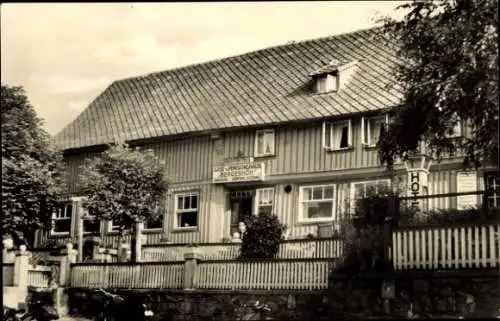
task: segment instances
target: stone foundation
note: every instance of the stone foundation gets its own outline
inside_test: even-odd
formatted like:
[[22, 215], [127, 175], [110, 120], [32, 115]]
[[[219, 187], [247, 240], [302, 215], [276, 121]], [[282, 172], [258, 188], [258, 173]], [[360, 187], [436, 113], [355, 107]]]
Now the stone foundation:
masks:
[[[485, 317], [497, 317], [500, 306], [500, 277], [493, 275], [480, 278], [465, 276], [428, 276], [408, 277], [396, 276], [394, 280], [395, 287], [392, 294], [382, 297], [382, 283], [384, 279], [380, 277], [355, 278], [339, 277], [331, 277], [329, 290], [324, 292], [305, 291], [297, 293], [271, 292], [272, 291], [252, 292], [209, 291], [201, 292], [121, 291], [122, 295], [144, 296], [152, 305], [155, 315], [154, 320], [219, 320], [235, 320], [252, 311], [251, 306], [257, 301], [267, 304], [272, 310], [270, 315], [278, 320], [327, 320], [334, 319], [397, 318], [420, 317], [428, 318]], [[70, 314], [92, 317], [98, 309], [101, 298], [98, 293], [85, 290], [72, 289], [69, 293], [69, 306]]]

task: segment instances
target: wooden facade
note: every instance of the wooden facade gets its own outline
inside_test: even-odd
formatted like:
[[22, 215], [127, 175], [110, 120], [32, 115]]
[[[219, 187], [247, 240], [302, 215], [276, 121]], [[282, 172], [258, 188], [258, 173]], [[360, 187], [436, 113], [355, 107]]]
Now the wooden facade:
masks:
[[[177, 244], [200, 243], [218, 243], [231, 238], [242, 217], [261, 211], [274, 212], [287, 227], [289, 238], [302, 238], [317, 234], [320, 225], [339, 221], [348, 212], [355, 194], [365, 190], [375, 180], [390, 187], [391, 178], [380, 163], [376, 147], [377, 121], [389, 122], [389, 116], [382, 114], [400, 105], [404, 96], [403, 87], [395, 85], [393, 70], [402, 62], [397, 53], [398, 43], [394, 38], [382, 36], [382, 29], [374, 28], [346, 34], [314, 39], [256, 51], [237, 56], [115, 81], [107, 88], [72, 122], [55, 137], [56, 144], [65, 151], [68, 164], [69, 194], [79, 196], [78, 176], [85, 159], [97, 156], [102, 147], [119, 138], [137, 146], [154, 150], [164, 167], [169, 184], [162, 228], [145, 231], [146, 244], [172, 243]], [[457, 192], [456, 180], [461, 161], [458, 157], [450, 157], [441, 163], [432, 165], [428, 179], [428, 194]], [[65, 230], [69, 219], [71, 227], [68, 233], [52, 237], [47, 233], [39, 233], [37, 242], [40, 246], [50, 239], [60, 244], [76, 239], [81, 226], [79, 201], [75, 201], [56, 220], [63, 220]], [[105, 244], [116, 247], [118, 236], [109, 231], [109, 223], [101, 222], [100, 232]], [[454, 199], [436, 199], [428, 202], [431, 209], [457, 206]], [[397, 182], [405, 188], [406, 172], [404, 164], [396, 164]], [[472, 186], [479, 189], [483, 187], [482, 172], [477, 172]], [[465, 125], [458, 135], [467, 135]]]
[[[304, 185], [335, 184], [335, 205], [338, 217], [344, 213], [351, 196], [351, 183], [384, 178], [389, 178], [379, 160], [376, 148], [362, 146], [361, 141], [361, 116], [352, 116], [352, 148], [341, 151], [329, 151], [322, 147], [322, 122], [317, 122], [269, 127], [275, 130], [275, 155], [254, 159], [254, 162], [263, 162], [265, 170], [264, 180], [250, 183], [216, 184], [212, 182], [212, 172], [215, 165], [240, 155], [253, 157], [255, 140], [255, 133], [258, 128], [229, 131], [215, 136], [205, 135], [143, 143], [141, 147], [154, 150], [159, 160], [165, 164], [165, 172], [169, 182], [165, 215], [162, 229], [146, 231], [146, 244], [157, 244], [166, 241], [179, 244], [198, 243], [220, 243], [225, 238], [231, 238], [231, 209], [228, 203], [228, 195], [234, 190], [268, 187], [274, 188], [273, 203], [273, 211], [289, 229], [289, 238], [304, 238], [317, 232], [318, 222], [304, 223], [298, 221], [299, 195], [299, 188]], [[428, 194], [452, 193], [457, 191], [456, 176], [460, 168], [460, 158], [443, 161], [430, 167]], [[175, 194], [190, 192], [199, 193], [199, 202], [198, 225], [195, 229], [174, 229]], [[70, 193], [78, 196], [78, 176], [85, 159], [97, 156], [96, 152], [72, 153], [67, 156]], [[77, 232], [78, 206], [73, 206], [72, 225], [71, 235], [52, 236], [56, 243], [62, 244], [75, 239]], [[118, 235], [107, 232], [107, 223], [102, 223], [101, 230], [105, 244], [116, 247]], [[431, 200], [430, 207], [435, 208], [449, 208], [455, 206], [449, 198]], [[406, 178], [402, 164], [397, 164], [401, 178], [400, 183], [404, 186]], [[484, 186], [482, 173], [477, 173], [478, 189]], [[45, 243], [49, 234], [40, 234], [39, 245]]]

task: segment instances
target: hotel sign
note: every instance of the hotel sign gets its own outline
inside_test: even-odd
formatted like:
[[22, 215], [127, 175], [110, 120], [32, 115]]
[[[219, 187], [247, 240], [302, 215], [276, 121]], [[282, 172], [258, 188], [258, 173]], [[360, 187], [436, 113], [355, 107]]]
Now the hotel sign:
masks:
[[214, 167], [213, 172], [213, 183], [249, 182], [254, 181], [260, 181], [264, 180], [265, 170], [263, 162], [247, 162], [243, 163], [239, 162], [239, 163], [226, 164]]

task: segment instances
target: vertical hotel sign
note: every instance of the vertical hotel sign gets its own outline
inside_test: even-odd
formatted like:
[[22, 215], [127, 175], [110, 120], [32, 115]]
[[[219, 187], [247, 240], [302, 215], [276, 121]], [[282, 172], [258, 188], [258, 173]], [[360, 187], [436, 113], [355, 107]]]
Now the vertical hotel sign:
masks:
[[[428, 181], [429, 169], [432, 163], [432, 159], [428, 158], [427, 156], [421, 155], [415, 155], [411, 160], [407, 160], [405, 164], [407, 171], [407, 176], [408, 196], [420, 196], [427, 195], [428, 191]], [[422, 199], [416, 199], [412, 201], [412, 206], [422, 208], [427, 202]]]
[[226, 163], [219, 166], [215, 166], [213, 170], [213, 177], [212, 179], [213, 183], [225, 183], [240, 182], [263, 181], [265, 173], [264, 162], [253, 162], [253, 159], [250, 159], [243, 161]]

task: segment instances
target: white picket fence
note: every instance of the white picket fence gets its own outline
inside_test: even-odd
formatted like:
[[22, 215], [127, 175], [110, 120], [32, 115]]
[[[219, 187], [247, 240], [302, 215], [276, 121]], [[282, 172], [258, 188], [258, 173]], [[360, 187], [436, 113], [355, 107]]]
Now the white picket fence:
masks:
[[448, 269], [471, 268], [494, 268], [500, 266], [500, 247], [499, 242], [500, 224], [490, 224], [488, 225], [477, 225], [446, 227], [425, 227], [411, 228], [394, 231], [392, 237], [392, 259], [395, 270], [420, 269]]

